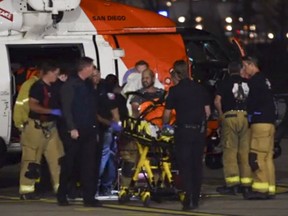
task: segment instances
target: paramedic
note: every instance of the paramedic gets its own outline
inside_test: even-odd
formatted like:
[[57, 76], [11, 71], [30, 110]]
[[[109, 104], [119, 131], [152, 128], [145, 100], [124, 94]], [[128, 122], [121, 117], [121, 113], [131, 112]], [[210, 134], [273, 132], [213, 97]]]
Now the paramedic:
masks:
[[[119, 100], [124, 96], [114, 91], [119, 87], [118, 82], [118, 77], [112, 74], [108, 74], [105, 79], [105, 93], [100, 95], [99, 102], [101, 105], [98, 110], [97, 116], [99, 121], [100, 141], [102, 145], [102, 156], [99, 175], [101, 179], [101, 182], [99, 190], [99, 195], [110, 195], [113, 188], [113, 184], [116, 178], [116, 162], [115, 157], [117, 147], [116, 146], [116, 134], [120, 132], [122, 128], [121, 125], [121, 113], [123, 121], [123, 114], [121, 105]], [[124, 100], [124, 105], [126, 109], [126, 103]], [[128, 114], [124, 114], [124, 116]]]
[[198, 208], [202, 181], [202, 159], [204, 152], [206, 128], [206, 120], [210, 114], [209, 97], [204, 87], [190, 79], [188, 73], [188, 66], [186, 62], [182, 60], [179, 60], [174, 63], [172, 77], [175, 80], [179, 80], [179, 83], [175, 86], [170, 88], [166, 101], [163, 117], [163, 129], [171, 127], [168, 123], [171, 117], [172, 110], [175, 109], [176, 113], [176, 125], [174, 138], [175, 140], [175, 144], [176, 160], [182, 181], [185, 194], [182, 204], [183, 206], [183, 210], [189, 210]]
[[137, 61], [134, 68], [130, 69], [127, 71], [126, 72], [123, 77], [122, 85], [124, 85], [127, 83], [128, 77], [131, 75], [129, 74], [136, 73], [140, 73], [140, 74], [145, 70], [148, 68], [149, 68], [149, 64], [145, 61], [144, 60], [141, 60]]

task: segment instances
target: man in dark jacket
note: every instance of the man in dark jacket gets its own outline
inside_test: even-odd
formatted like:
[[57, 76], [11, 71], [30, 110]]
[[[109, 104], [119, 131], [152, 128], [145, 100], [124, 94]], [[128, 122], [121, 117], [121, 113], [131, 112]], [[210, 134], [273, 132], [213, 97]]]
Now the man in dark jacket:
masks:
[[66, 145], [66, 153], [61, 162], [60, 184], [57, 196], [58, 204], [63, 206], [69, 204], [66, 197], [67, 193], [67, 186], [73, 175], [73, 170], [78, 163], [80, 163], [80, 182], [82, 187], [84, 206], [93, 207], [101, 206], [101, 203], [94, 198], [97, 191], [97, 187], [99, 167], [96, 162], [96, 158], [97, 146], [96, 107], [93, 92], [93, 86], [85, 80], [90, 77], [94, 69], [93, 60], [87, 57], [82, 57], [78, 63], [78, 74], [74, 77], [70, 77], [63, 86], [61, 90], [61, 100], [63, 111], [63, 113], [67, 129]]

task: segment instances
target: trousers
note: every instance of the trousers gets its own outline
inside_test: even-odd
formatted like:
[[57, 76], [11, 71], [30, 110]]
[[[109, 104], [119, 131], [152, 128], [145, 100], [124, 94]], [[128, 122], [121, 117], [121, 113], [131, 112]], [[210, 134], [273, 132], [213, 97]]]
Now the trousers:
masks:
[[174, 137], [175, 139], [175, 145], [176, 161], [180, 176], [183, 189], [187, 196], [191, 196], [193, 203], [197, 204], [199, 200], [201, 190], [202, 180], [203, 158], [205, 142], [205, 133], [200, 131], [200, 127], [199, 129], [187, 128], [176, 128]]
[[65, 197], [67, 195], [69, 182], [73, 180], [75, 168], [80, 167], [80, 183], [82, 187], [83, 193], [83, 199], [84, 203], [93, 202], [97, 191], [97, 187], [99, 176], [99, 169], [101, 158], [101, 154], [102, 150], [99, 146], [99, 142], [97, 142], [97, 135], [98, 133], [96, 128], [90, 127], [92, 128], [78, 129], [80, 135], [78, 139], [72, 139], [68, 132], [64, 139], [66, 149], [65, 156], [61, 160], [61, 166], [60, 183], [57, 196], [61, 197]]
[[99, 175], [101, 179], [101, 185], [104, 189], [111, 190], [114, 182], [116, 178], [116, 164], [114, 160], [114, 156], [116, 152], [116, 145], [113, 133], [112, 128], [107, 129], [101, 133], [103, 137], [101, 140], [102, 140], [102, 154]]
[[276, 192], [275, 177], [275, 168], [273, 158], [274, 139], [275, 127], [273, 124], [265, 123], [255, 123], [251, 125], [251, 143], [249, 156], [250, 161], [249, 161], [252, 168], [253, 174], [252, 173], [253, 180], [252, 189], [257, 192], [268, 193], [273, 196]]
[[42, 129], [36, 128], [35, 123], [33, 119], [29, 119], [27, 124], [24, 129], [21, 135], [22, 152], [22, 156], [20, 172], [20, 184], [19, 193], [21, 194], [30, 193], [35, 191], [35, 179], [27, 178], [27, 172], [32, 168], [31, 164], [38, 165], [40, 166], [42, 156], [44, 155], [48, 164], [48, 165], [52, 179], [53, 188], [55, 192], [57, 192], [59, 184], [60, 167], [59, 163], [59, 159], [64, 155], [64, 151], [62, 143], [59, 137], [57, 129], [54, 122], [45, 122], [41, 124], [44, 126], [50, 128], [49, 137], [43, 133]]
[[252, 181], [251, 174], [251, 170], [248, 159], [250, 143], [249, 138], [249, 130], [247, 116], [247, 112], [229, 111], [224, 113], [222, 122], [221, 141], [223, 148], [223, 169], [225, 181], [227, 186], [229, 187], [240, 184], [244, 186], [251, 186]]

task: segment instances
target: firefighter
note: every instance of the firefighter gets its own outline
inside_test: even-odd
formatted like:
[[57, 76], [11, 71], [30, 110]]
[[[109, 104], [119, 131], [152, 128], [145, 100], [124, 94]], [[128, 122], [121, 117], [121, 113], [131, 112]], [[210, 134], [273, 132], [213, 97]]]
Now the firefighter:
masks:
[[58, 135], [56, 127], [56, 118], [61, 115], [61, 111], [57, 107], [53, 107], [53, 94], [51, 94], [52, 90], [51, 84], [56, 81], [59, 73], [59, 68], [51, 61], [47, 61], [41, 64], [40, 70], [42, 77], [32, 85], [29, 94], [29, 117], [27, 123], [23, 129], [21, 137], [22, 151], [22, 155], [20, 175], [20, 186], [19, 191], [20, 195], [20, 199], [24, 200], [29, 199], [39, 199], [35, 192], [35, 179], [40, 178], [40, 164], [42, 155], [44, 155], [48, 164], [51, 174], [54, 192], [55, 191], [56, 193], [59, 185], [59, 175], [60, 173], [59, 158], [63, 156], [63, 147]]
[[250, 137], [250, 142], [249, 163], [253, 172], [252, 176], [253, 178], [252, 191], [244, 196], [245, 199], [267, 199], [274, 198], [276, 193], [275, 176], [275, 170], [273, 158], [274, 136], [275, 130], [276, 110], [269, 80], [261, 73], [256, 59], [252, 57], [244, 57], [243, 62], [244, 72], [250, 77], [248, 84], [250, 90], [247, 103], [248, 119], [250, 123], [251, 136]]
[[223, 80], [218, 88], [214, 102], [220, 118], [222, 127], [221, 134], [221, 141], [223, 148], [223, 171], [226, 185], [222, 187], [218, 187], [216, 190], [221, 194], [228, 194], [235, 195], [240, 189], [240, 185], [243, 192], [245, 193], [249, 191], [252, 182], [251, 171], [248, 160], [249, 148], [249, 132], [247, 114], [246, 109], [247, 99], [249, 91], [247, 80], [243, 79], [240, 75], [242, 68], [242, 64], [238, 62], [231, 62], [228, 66], [228, 70], [230, 77], [227, 79]]
[[185, 195], [182, 203], [184, 212], [185, 211], [198, 208], [202, 181], [202, 160], [204, 152], [206, 129], [206, 120], [210, 114], [210, 103], [208, 94], [202, 86], [189, 78], [188, 70], [188, 66], [186, 62], [182, 60], [179, 60], [174, 63], [172, 76], [173, 80], [177, 80], [179, 81], [177, 85], [170, 88], [166, 101], [163, 117], [163, 130], [169, 129], [169, 123], [173, 108], [176, 112], [176, 126], [174, 135], [176, 160], [182, 182]]

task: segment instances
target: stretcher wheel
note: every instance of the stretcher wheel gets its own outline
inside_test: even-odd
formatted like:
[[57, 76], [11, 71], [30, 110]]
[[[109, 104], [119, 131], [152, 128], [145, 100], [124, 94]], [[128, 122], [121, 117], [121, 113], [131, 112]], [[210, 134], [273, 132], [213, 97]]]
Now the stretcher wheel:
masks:
[[180, 202], [183, 202], [185, 197], [185, 193], [183, 192], [179, 192], [179, 194], [178, 194]]
[[150, 205], [151, 197], [150, 192], [146, 191], [147, 192], [143, 192], [141, 195], [141, 199], [143, 203], [143, 204], [145, 207], [149, 207]]
[[127, 189], [123, 189], [125, 190], [122, 190], [119, 192], [118, 199], [119, 204], [123, 204], [129, 202], [130, 200], [130, 195], [128, 190]]

